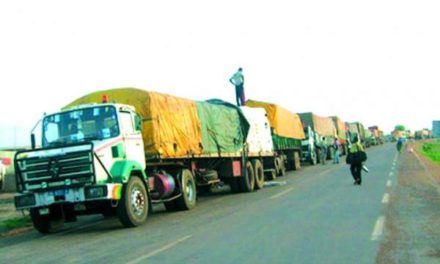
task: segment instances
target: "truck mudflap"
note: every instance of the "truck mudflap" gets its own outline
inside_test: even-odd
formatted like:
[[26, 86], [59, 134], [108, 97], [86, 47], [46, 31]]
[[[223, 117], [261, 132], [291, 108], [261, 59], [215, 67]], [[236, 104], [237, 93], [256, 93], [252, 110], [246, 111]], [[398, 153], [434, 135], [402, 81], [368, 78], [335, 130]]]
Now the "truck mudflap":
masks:
[[63, 189], [53, 190], [44, 192], [28, 193], [17, 194], [14, 198], [15, 204], [17, 210], [48, 206], [53, 204], [62, 203], [80, 203], [97, 200], [121, 200], [122, 184], [114, 184], [92, 185], [79, 188]]

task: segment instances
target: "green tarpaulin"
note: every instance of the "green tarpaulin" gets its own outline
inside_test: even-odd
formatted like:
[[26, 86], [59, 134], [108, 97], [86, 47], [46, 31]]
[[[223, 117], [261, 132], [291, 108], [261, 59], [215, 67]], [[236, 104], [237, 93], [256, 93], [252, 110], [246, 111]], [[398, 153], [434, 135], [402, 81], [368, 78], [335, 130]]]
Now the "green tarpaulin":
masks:
[[249, 128], [247, 122], [241, 114], [239, 109], [219, 100], [212, 100], [207, 102], [196, 102], [197, 113], [200, 120], [200, 123], [202, 135], [202, 141], [203, 153], [207, 154], [218, 153], [232, 153], [241, 151]]

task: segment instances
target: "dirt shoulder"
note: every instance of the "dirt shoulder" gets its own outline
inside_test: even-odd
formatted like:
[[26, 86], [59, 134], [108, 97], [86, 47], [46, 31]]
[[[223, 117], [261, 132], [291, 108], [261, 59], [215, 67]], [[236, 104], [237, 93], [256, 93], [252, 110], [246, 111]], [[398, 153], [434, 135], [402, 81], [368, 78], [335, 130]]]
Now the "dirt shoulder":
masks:
[[377, 263], [439, 263], [440, 257], [440, 193], [439, 189], [440, 179], [440, 165], [436, 164], [422, 155], [420, 146], [421, 142], [412, 142], [407, 145], [407, 150], [401, 153], [399, 159], [397, 185], [393, 190], [390, 190], [390, 203], [386, 210], [386, 216], [385, 237], [380, 246], [379, 253], [376, 260]]
[[23, 233], [32, 230], [31, 222], [27, 212], [17, 211], [14, 205], [14, 193], [0, 193], [0, 238], [3, 237], [10, 236]]

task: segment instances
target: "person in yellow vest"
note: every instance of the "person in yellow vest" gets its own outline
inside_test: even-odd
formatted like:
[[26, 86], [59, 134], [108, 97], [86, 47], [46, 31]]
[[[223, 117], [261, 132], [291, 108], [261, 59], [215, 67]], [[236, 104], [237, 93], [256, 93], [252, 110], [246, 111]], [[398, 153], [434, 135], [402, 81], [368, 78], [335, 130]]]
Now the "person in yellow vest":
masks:
[[[350, 145], [349, 149], [349, 153], [353, 158], [351, 159], [350, 166], [350, 170], [353, 177], [355, 181], [354, 184], [357, 185], [361, 185], [362, 183], [361, 173], [363, 168], [363, 163], [366, 159], [366, 156], [365, 151], [359, 140], [358, 136], [356, 135], [353, 140], [353, 143]], [[361, 154], [360, 152], [364, 152], [362, 154], [364, 154], [365, 158], [362, 158]]]
[[240, 67], [237, 72], [233, 74], [233, 75], [229, 80], [235, 87], [236, 94], [236, 98], [237, 106], [244, 105], [246, 100], [245, 98], [244, 89], [244, 77], [242, 71], [244, 70]]

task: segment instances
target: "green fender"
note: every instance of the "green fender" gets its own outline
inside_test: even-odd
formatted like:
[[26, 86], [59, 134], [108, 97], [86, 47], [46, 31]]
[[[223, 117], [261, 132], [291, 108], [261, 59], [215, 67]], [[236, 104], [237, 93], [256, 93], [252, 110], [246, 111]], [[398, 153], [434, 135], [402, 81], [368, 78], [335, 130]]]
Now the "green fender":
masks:
[[131, 172], [136, 172], [137, 175], [141, 174], [144, 180], [147, 181], [147, 177], [144, 171], [144, 169], [137, 161], [131, 160], [122, 160], [114, 163], [110, 171], [111, 176], [112, 174], [113, 182], [116, 183], [127, 183], [130, 177], [133, 173]]

